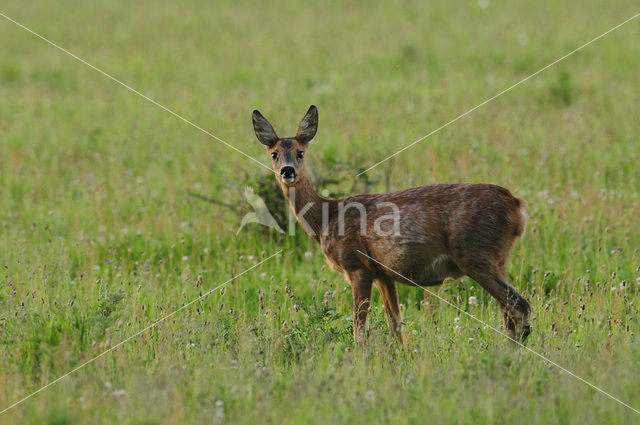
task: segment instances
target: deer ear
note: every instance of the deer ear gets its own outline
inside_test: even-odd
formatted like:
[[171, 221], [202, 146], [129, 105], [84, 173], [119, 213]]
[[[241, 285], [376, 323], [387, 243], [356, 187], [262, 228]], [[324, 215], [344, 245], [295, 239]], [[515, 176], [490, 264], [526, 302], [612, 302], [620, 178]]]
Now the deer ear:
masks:
[[311, 105], [304, 117], [300, 123], [296, 134], [296, 138], [299, 142], [303, 143], [307, 143], [311, 141], [314, 137], [317, 131], [318, 125], [318, 111], [315, 105]]
[[254, 110], [252, 116], [253, 125], [255, 133], [259, 141], [263, 144], [269, 147], [273, 147], [279, 139], [275, 131], [272, 126], [268, 121], [258, 110]]

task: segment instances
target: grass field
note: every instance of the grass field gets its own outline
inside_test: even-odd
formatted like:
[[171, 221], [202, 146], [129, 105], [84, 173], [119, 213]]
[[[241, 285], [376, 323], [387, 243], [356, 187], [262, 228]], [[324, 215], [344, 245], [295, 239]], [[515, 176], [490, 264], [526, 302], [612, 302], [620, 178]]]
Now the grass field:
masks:
[[[4, 19], [0, 20], [0, 410], [278, 251], [278, 255], [31, 398], [0, 415], [0, 424], [365, 423], [512, 423], [569, 424], [638, 423], [639, 415], [525, 350], [511, 347], [505, 338], [414, 287], [401, 287], [406, 344], [400, 347], [390, 337], [380, 299], [375, 291], [366, 347], [352, 342], [351, 292], [345, 279], [328, 268], [316, 244], [303, 233], [285, 237], [252, 224], [236, 234], [243, 211], [242, 188], [272, 177], [254, 163]], [[595, 2], [505, 1], [307, 3], [225, 2], [2, 1], [1, 11], [265, 163], [270, 160], [252, 132], [250, 112], [258, 107], [283, 135], [291, 135], [309, 104], [318, 105], [321, 125], [307, 160], [330, 196], [360, 190], [385, 191], [438, 182], [488, 182], [503, 185], [528, 201], [531, 216], [526, 237], [517, 244], [508, 268], [510, 278], [534, 307], [529, 347], [632, 406], [640, 410], [640, 249], [640, 43], [640, 19], [634, 20], [356, 180], [357, 173], [640, 11], [632, 1]], [[441, 296], [495, 327], [501, 324], [497, 304], [472, 280], [464, 279], [434, 289]], [[188, 191], [231, 204], [230, 208], [201, 201]], [[477, 306], [468, 304], [470, 294], [479, 298]]]

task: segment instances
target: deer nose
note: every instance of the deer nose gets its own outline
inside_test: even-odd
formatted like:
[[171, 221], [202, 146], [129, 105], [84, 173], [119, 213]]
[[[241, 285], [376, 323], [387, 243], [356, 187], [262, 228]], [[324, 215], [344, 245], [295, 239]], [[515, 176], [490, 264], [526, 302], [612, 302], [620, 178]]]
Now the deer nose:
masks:
[[296, 176], [296, 172], [293, 166], [285, 166], [281, 168], [281, 174], [280, 172], [282, 179], [286, 182], [290, 182], [294, 180]]
[[292, 178], [296, 176], [296, 173], [294, 167], [290, 166], [286, 166], [281, 168], [281, 176], [287, 178]]

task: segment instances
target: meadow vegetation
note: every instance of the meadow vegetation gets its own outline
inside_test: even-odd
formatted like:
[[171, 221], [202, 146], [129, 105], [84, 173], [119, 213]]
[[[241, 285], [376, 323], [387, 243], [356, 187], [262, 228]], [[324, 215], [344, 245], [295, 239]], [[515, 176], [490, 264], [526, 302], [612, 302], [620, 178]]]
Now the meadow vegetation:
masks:
[[[397, 346], [389, 334], [380, 300], [375, 290], [367, 344], [359, 348], [352, 340], [351, 292], [345, 279], [328, 268], [317, 245], [300, 230], [290, 237], [251, 224], [235, 235], [247, 206], [241, 196], [244, 186], [262, 187], [269, 203], [282, 206], [283, 198], [272, 186], [268, 171], [4, 19], [0, 23], [0, 410], [281, 249], [279, 255], [0, 416], [0, 424], [365, 423], [637, 423], [639, 415], [525, 350], [512, 348], [505, 338], [415, 287], [401, 287], [405, 345]], [[5, 0], [0, 10], [268, 165], [269, 159], [254, 135], [249, 115], [256, 107], [267, 116], [281, 135], [291, 135], [310, 103], [319, 106], [320, 126], [307, 158], [316, 182], [327, 196], [395, 190], [437, 182], [487, 182], [503, 185], [528, 201], [530, 220], [525, 238], [517, 243], [508, 268], [510, 280], [533, 305], [533, 321], [527, 346], [640, 410], [639, 294], [640, 290], [640, 120], [640, 20], [633, 21], [358, 179], [355, 174], [638, 12], [633, 2], [476, 1], [434, 2], [231, 2], [16, 1]], [[495, 327], [501, 324], [497, 303], [468, 278], [433, 289], [439, 295]], [[228, 205], [206, 202], [191, 194], [208, 197]]]

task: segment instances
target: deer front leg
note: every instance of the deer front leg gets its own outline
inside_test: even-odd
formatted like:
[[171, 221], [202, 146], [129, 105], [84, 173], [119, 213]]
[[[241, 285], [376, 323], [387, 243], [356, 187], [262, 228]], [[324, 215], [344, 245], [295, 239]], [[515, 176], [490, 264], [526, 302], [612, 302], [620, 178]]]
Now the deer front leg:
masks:
[[360, 271], [347, 272], [346, 276], [352, 287], [353, 297], [353, 308], [354, 312], [353, 321], [354, 340], [361, 345], [364, 341], [366, 326], [366, 320], [370, 306], [372, 283], [372, 278], [367, 271]]
[[393, 280], [386, 278], [376, 278], [375, 283], [381, 295], [384, 305], [385, 311], [387, 315], [388, 322], [391, 332], [400, 344], [403, 342], [401, 330], [402, 320], [400, 312], [398, 294], [396, 284]]

